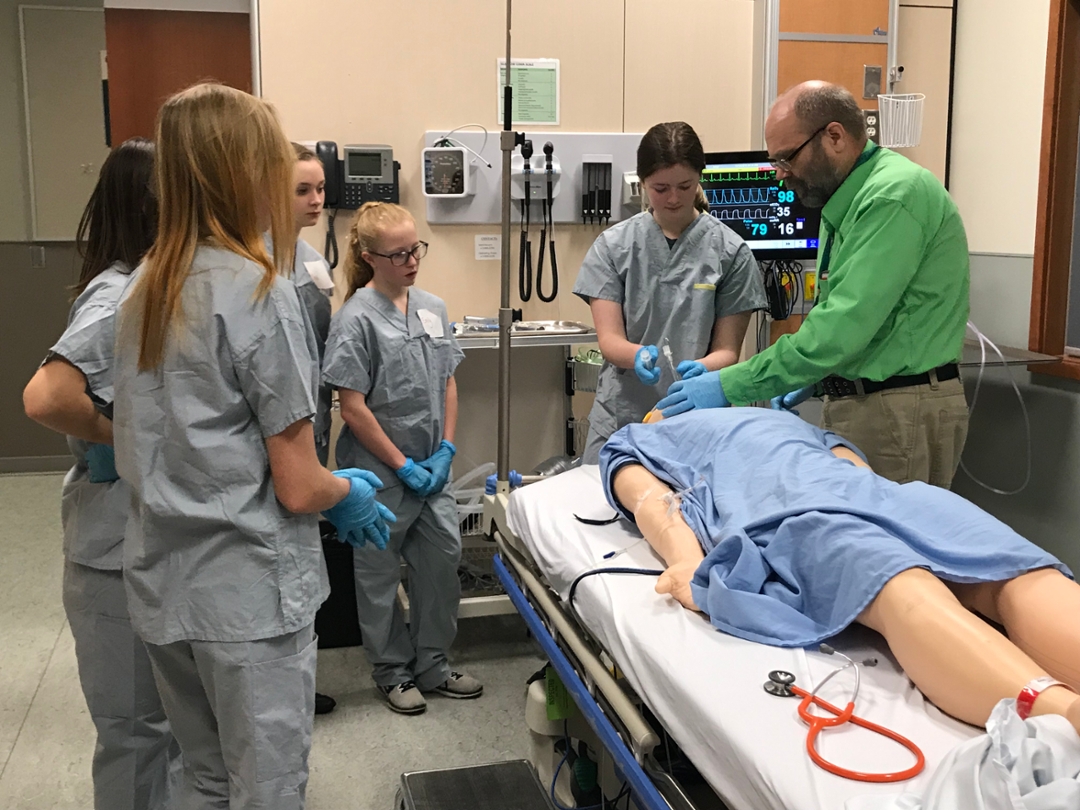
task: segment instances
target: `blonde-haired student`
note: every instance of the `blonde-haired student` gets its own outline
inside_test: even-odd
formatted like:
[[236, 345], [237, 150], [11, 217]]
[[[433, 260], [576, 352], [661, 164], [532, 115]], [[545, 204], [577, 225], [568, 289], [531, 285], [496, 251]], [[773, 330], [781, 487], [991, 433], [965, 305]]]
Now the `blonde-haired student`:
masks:
[[[344, 267], [350, 297], [333, 318], [324, 362], [323, 381], [337, 387], [345, 426], [335, 448], [338, 467], [358, 466], [375, 471], [388, 485], [377, 497], [397, 515], [386, 552], [364, 547], [353, 552], [359, 619], [364, 646], [374, 669], [373, 678], [393, 711], [414, 715], [426, 710], [425, 691], [453, 698], [478, 698], [484, 689], [474, 677], [450, 669], [447, 652], [455, 636], [460, 587], [457, 570], [462, 549], [455, 500], [446, 487], [455, 450], [453, 440], [457, 417], [457, 392], [453, 374], [464, 355], [451, 333], [444, 301], [414, 286], [428, 244], [419, 240], [412, 216], [402, 207], [387, 203], [367, 203], [358, 210], [350, 230]], [[407, 563], [411, 621], [407, 628], [395, 598], [400, 579], [401, 557]]]
[[[284, 277], [291, 268], [294, 236], [290, 194], [295, 156], [269, 103], [217, 84], [201, 84], [167, 99], [158, 117], [156, 177], [160, 211], [158, 237], [121, 302], [117, 328], [114, 435], [117, 471], [132, 489], [132, 512], [125, 537], [124, 568], [132, 624], [145, 642], [165, 710], [184, 755], [186, 806], [296, 810], [304, 805], [315, 687], [314, 615], [329, 591], [316, 517], [321, 510], [347, 541], [385, 543], [390, 513], [373, 500], [378, 478], [358, 469], [331, 474], [316, 458], [312, 419], [316, 411], [317, 353], [295, 286]], [[262, 234], [269, 231], [274, 246], [288, 246], [271, 257]]]

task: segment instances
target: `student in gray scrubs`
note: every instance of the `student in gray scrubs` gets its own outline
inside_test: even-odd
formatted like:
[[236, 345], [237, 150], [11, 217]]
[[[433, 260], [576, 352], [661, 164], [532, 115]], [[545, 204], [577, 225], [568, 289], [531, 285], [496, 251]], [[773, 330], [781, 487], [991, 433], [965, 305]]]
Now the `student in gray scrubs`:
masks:
[[201, 83], [166, 100], [158, 116], [156, 175], [160, 212], [158, 237], [119, 305], [115, 359], [115, 438], [117, 471], [132, 487], [132, 513], [124, 543], [125, 580], [132, 623], [146, 645], [167, 716], [182, 750], [185, 772], [183, 807], [276, 810], [296, 810], [304, 806], [314, 705], [315, 661], [314, 615], [329, 591], [316, 519], [321, 510], [347, 542], [386, 545], [392, 513], [373, 499], [379, 479], [368, 470], [329, 471], [318, 462], [312, 425], [317, 384], [317, 350], [294, 285], [284, 277], [287, 258], [269, 256], [262, 234], [269, 230], [274, 245], [292, 245], [293, 227], [290, 198], [294, 154], [269, 104], [230, 87]]
[[[327, 262], [300, 234], [303, 229], [317, 224], [322, 213], [325, 197], [325, 178], [322, 164], [311, 150], [297, 143], [292, 143], [297, 159], [293, 169], [293, 196], [292, 200], [295, 229], [295, 251], [292, 278], [309, 317], [318, 349], [320, 366], [323, 360], [331, 319], [331, 298], [334, 288], [332, 272]], [[328, 462], [331, 425], [332, 386], [321, 385], [318, 392], [316, 417], [314, 426], [317, 454], [324, 466]]]
[[706, 161], [699, 138], [687, 123], [658, 123], [645, 134], [637, 151], [637, 172], [648, 198], [649, 210], [610, 227], [595, 240], [580, 269], [573, 291], [589, 304], [605, 361], [600, 374], [582, 461], [597, 464], [600, 448], [618, 428], [639, 421], [655, 406], [674, 379], [667, 363], [660, 356], [665, 341], [669, 343], [679, 376], [685, 379], [737, 363], [752, 312], [766, 307], [763, 280], [750, 249], [732, 230], [710, 215], [699, 182]]
[[[292, 279], [306, 312], [318, 350], [320, 373], [331, 319], [331, 297], [334, 286], [329, 264], [299, 235], [303, 229], [317, 224], [321, 215], [325, 199], [325, 178], [322, 164], [311, 150], [293, 141], [292, 145], [297, 159], [293, 169], [293, 187], [292, 206], [296, 237]], [[319, 384], [316, 416], [314, 422], [316, 452], [320, 462], [325, 466], [328, 462], [331, 425], [332, 386]], [[331, 696], [315, 692], [315, 715], [332, 713], [337, 703]]]
[[[455, 499], [445, 488], [456, 449], [452, 443], [457, 420], [457, 391], [453, 373], [464, 355], [451, 333], [444, 301], [413, 286], [428, 244], [418, 240], [414, 221], [408, 211], [394, 204], [370, 203], [360, 207], [349, 233], [345, 269], [350, 296], [333, 318], [324, 366], [324, 381], [338, 388], [344, 427], [335, 449], [338, 466], [359, 466], [373, 470], [389, 484], [378, 496], [397, 516], [387, 553], [362, 548], [353, 554], [359, 619], [364, 646], [372, 663], [374, 680], [393, 711], [417, 715], [427, 709], [423, 691], [458, 699], [479, 698], [483, 689], [477, 679], [451, 669], [447, 652], [455, 637], [460, 588], [457, 570], [462, 548]], [[407, 628], [395, 597], [401, 580], [400, 558], [408, 564], [410, 622]]]
[[114, 324], [117, 304], [130, 279], [130, 273], [153, 242], [157, 211], [152, 189], [154, 151], [152, 142], [137, 137], [115, 148], [103, 164], [98, 182], [79, 223], [78, 239], [83, 265], [66, 329], [23, 392], [27, 416], [65, 435], [76, 462], [65, 478], [61, 503], [65, 562], [62, 599], [74, 640], [80, 680], [97, 736], [92, 767], [95, 810], [166, 810], [170, 801], [170, 771], [179, 776], [179, 748], [171, 734], [144, 645], [131, 627], [123, 579], [122, 546], [130, 502], [129, 486], [117, 479], [111, 455], [112, 425]]

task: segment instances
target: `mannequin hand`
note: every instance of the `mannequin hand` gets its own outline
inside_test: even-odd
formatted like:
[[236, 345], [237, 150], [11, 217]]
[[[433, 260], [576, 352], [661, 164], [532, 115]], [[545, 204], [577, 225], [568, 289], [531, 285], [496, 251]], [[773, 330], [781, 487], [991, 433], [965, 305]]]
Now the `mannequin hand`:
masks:
[[646, 385], [654, 385], [660, 380], [660, 370], [653, 367], [659, 353], [656, 345], [645, 345], [640, 348], [635, 355], [634, 364], [634, 370], [639, 380]]
[[85, 455], [90, 482], [97, 484], [114, 482], [120, 479], [116, 469], [114, 448], [110, 445], [95, 443], [88, 446]]
[[690, 584], [694, 574], [700, 565], [701, 560], [677, 563], [667, 568], [665, 572], [658, 578], [655, 588], [656, 593], [670, 595], [686, 608], [695, 611], [701, 611], [693, 601]]
[[335, 526], [340, 540], [356, 547], [363, 547], [368, 540], [382, 551], [389, 541], [388, 523], [396, 522], [396, 517], [389, 509], [375, 499], [375, 489], [383, 486], [381, 480], [369, 471], [350, 468], [333, 472], [334, 476], [350, 480], [350, 492], [331, 508], [323, 512], [323, 516]]
[[422, 496], [428, 495], [432, 483], [432, 477], [430, 472], [422, 466], [418, 465], [410, 458], [406, 458], [405, 464], [395, 472], [398, 477], [409, 489]]
[[771, 405], [773, 410], [784, 411], [788, 411], [798, 415], [797, 406], [813, 396], [815, 386], [809, 386], [772, 398]]
[[728, 407], [730, 404], [722, 389], [719, 372], [711, 372], [699, 376], [674, 382], [669, 388], [666, 396], [657, 403], [656, 408], [661, 411], [665, 419], [695, 409]]
[[706, 367], [700, 361], [686, 360], [679, 363], [676, 370], [683, 380], [697, 377], [707, 372]]
[[430, 473], [432, 482], [428, 490], [422, 494], [429, 495], [441, 492], [448, 482], [452, 460], [456, 453], [456, 448], [452, 442], [444, 439], [435, 453], [426, 460], [419, 462], [419, 466]]

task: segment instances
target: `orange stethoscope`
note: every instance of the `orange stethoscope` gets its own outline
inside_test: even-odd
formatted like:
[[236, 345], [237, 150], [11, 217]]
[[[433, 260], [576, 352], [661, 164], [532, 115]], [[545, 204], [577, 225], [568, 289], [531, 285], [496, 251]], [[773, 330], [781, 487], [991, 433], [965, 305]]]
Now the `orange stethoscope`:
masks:
[[[764, 685], [765, 691], [775, 696], [788, 697], [796, 696], [802, 698], [798, 711], [800, 717], [809, 727], [806, 742], [807, 753], [815, 764], [833, 774], [850, 780], [880, 783], [898, 782], [913, 778], [925, 768], [925, 756], [916, 744], [898, 733], [859, 717], [853, 714], [861, 680], [859, 664], [843, 654], [824, 644], [819, 649], [826, 654], [836, 654], [848, 662], [830, 673], [809, 692], [794, 685], [795, 677], [790, 672], [775, 670], [769, 673], [769, 679]], [[825, 759], [817, 749], [817, 738], [823, 729], [839, 727], [847, 721], [892, 740], [907, 748], [916, 758], [916, 763], [906, 770], [898, 772], [866, 773], [843, 768]], [[817, 693], [834, 677], [848, 668], [854, 668], [856, 677], [855, 686], [850, 702], [842, 710], [818, 697]], [[813, 714], [810, 709], [812, 703], [830, 712], [833, 716]], [[876, 659], [869, 659], [861, 663], [870, 666], [876, 665]]]

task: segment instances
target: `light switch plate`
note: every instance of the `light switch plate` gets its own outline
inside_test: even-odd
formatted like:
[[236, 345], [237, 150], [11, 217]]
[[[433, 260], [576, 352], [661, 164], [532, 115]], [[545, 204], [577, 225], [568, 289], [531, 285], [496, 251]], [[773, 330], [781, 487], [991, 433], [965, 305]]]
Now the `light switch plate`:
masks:
[[882, 66], [876, 65], [864, 65], [863, 90], [863, 99], [870, 100], [875, 100], [882, 91]]
[[44, 269], [46, 266], [45, 247], [42, 245], [32, 245], [29, 247], [30, 253], [31, 269]]

